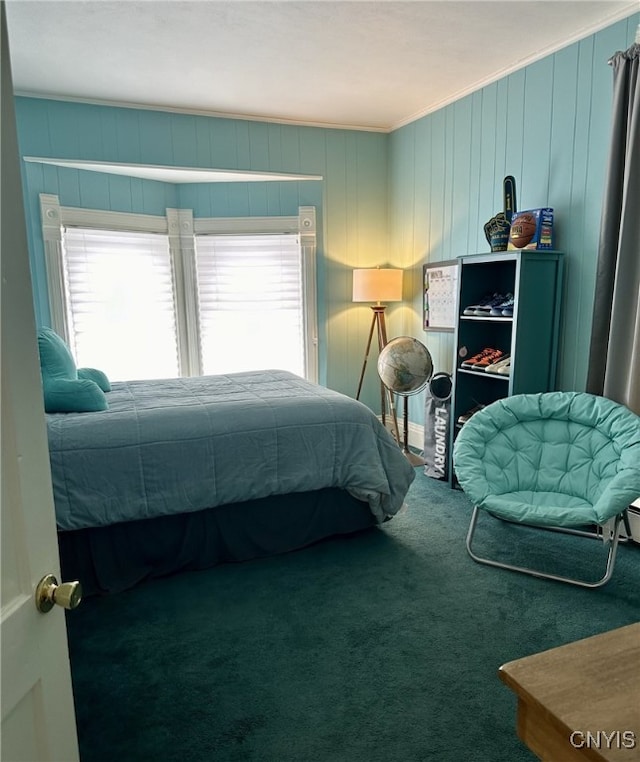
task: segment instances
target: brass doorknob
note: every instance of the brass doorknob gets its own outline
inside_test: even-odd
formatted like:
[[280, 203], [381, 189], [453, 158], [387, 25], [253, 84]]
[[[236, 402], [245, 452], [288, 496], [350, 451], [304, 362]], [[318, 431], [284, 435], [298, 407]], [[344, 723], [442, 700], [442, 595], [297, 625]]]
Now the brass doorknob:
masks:
[[54, 575], [48, 574], [40, 580], [37, 586], [35, 596], [36, 608], [42, 613], [46, 613], [50, 611], [55, 604], [59, 605], [68, 610], [74, 609], [80, 604], [82, 597], [82, 590], [80, 582], [76, 581], [59, 584]]

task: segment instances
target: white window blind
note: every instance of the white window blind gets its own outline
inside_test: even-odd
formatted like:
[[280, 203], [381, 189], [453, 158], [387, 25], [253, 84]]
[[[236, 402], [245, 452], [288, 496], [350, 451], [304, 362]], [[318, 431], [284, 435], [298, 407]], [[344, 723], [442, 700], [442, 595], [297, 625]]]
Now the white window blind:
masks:
[[70, 338], [78, 367], [99, 367], [113, 380], [174, 377], [179, 375], [172, 266], [167, 235], [162, 234], [103, 230], [67, 226], [63, 233], [63, 251]]
[[196, 235], [196, 267], [197, 271], [202, 368], [204, 374], [213, 374], [276, 368], [289, 370], [301, 376], [305, 376], [305, 352], [302, 256], [299, 236], [291, 234], [246, 235]]

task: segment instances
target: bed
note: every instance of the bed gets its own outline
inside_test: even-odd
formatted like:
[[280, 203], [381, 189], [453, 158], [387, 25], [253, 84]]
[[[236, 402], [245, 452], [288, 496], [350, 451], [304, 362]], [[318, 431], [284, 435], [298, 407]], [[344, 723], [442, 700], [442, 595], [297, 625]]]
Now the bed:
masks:
[[360, 402], [284, 371], [273, 370], [225, 375], [113, 383], [107, 395], [108, 409], [93, 412], [47, 413], [48, 440], [63, 578], [80, 580], [86, 595], [126, 590], [144, 579], [190, 569], [203, 569], [226, 561], [242, 561], [301, 548], [330, 536], [353, 533], [382, 523], [398, 513], [415, 473], [398, 446], [373, 413]]

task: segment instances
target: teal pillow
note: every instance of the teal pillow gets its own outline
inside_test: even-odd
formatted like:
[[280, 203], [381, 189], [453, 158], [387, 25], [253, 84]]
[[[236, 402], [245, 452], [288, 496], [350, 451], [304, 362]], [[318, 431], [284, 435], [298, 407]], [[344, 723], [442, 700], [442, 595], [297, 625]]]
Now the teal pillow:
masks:
[[78, 368], [77, 371], [78, 378], [91, 380], [96, 383], [103, 392], [107, 392], [111, 391], [110, 381], [104, 372], [100, 370], [92, 368]]
[[67, 412], [89, 412], [105, 410], [109, 407], [104, 392], [110, 389], [109, 380], [103, 372], [92, 369], [83, 369], [80, 377], [70, 350], [60, 336], [48, 328], [42, 328], [38, 333], [38, 343], [45, 409], [46, 413]]
[[50, 378], [77, 379], [77, 374], [75, 362], [69, 349], [61, 337], [50, 328], [41, 328], [38, 334], [38, 345], [40, 357], [40, 362], [43, 379]]
[[43, 382], [45, 409], [46, 413], [91, 412], [101, 411], [108, 409], [108, 404], [104, 393], [96, 383], [88, 379], [51, 379]]

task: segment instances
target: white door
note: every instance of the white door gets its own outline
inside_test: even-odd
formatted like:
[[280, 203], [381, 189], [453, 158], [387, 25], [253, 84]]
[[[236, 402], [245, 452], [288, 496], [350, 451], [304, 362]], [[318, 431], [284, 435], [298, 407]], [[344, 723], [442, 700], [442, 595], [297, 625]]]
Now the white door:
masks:
[[1, 653], [1, 762], [76, 762], [78, 755], [64, 610], [57, 605], [46, 615], [36, 609], [34, 592], [39, 579], [51, 572], [60, 580], [52, 493], [27, 250], [6, 30], [4, 2], [1, 8], [1, 57], [2, 79], [1, 165], [2, 169], [0, 258], [1, 266], [1, 447], [1, 580], [0, 619]]

